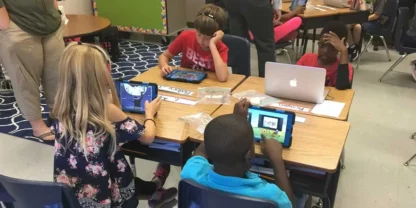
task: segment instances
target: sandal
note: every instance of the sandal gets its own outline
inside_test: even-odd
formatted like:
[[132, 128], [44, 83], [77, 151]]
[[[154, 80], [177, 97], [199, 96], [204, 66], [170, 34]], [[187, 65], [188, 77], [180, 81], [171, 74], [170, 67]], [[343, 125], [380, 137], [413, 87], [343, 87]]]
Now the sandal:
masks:
[[39, 135], [41, 136], [38, 136], [36, 137], [44, 141], [53, 141], [51, 140], [46, 140], [43, 138], [50, 136], [54, 136], [55, 134], [55, 133], [51, 131], [46, 133]]

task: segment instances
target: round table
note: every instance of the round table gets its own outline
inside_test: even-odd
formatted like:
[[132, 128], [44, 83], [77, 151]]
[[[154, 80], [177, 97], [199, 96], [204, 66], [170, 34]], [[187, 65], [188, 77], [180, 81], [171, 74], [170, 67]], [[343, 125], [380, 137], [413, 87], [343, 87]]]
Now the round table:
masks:
[[100, 32], [105, 29], [109, 27], [110, 27], [111, 24], [109, 20], [105, 18], [97, 16], [87, 15], [66, 15], [66, 16], [69, 21], [64, 30], [63, 38], [69, 38], [80, 37], [94, 34]]

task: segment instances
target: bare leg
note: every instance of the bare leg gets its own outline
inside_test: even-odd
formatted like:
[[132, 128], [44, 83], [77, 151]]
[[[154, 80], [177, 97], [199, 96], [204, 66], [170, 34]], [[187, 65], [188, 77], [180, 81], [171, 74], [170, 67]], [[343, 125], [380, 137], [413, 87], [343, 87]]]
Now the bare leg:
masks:
[[354, 44], [358, 44], [361, 38], [361, 33], [362, 29], [360, 24], [356, 24], [353, 28], [353, 38]]
[[348, 42], [349, 47], [350, 46], [355, 44], [354, 39], [352, 32], [352, 30], [353, 30], [355, 26], [354, 24], [349, 24], [351, 25], [347, 25], [348, 31], [348, 40], [347, 38]]

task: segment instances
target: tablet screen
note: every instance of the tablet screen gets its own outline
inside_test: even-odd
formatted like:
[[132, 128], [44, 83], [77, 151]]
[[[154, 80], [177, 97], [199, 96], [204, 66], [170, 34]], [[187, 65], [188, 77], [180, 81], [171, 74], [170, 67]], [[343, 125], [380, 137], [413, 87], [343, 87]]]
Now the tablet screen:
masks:
[[199, 81], [206, 76], [204, 72], [192, 71], [179, 70], [175, 70], [170, 74], [168, 75], [170, 79], [177, 80], [197, 81]]
[[287, 125], [288, 119], [288, 115], [276, 112], [268, 111], [260, 109], [256, 109], [250, 108], [248, 114], [248, 120], [253, 128], [254, 136], [256, 141], [261, 140], [261, 134], [265, 135], [268, 138], [277, 140], [282, 144], [285, 142]]
[[152, 101], [155, 97], [155, 85], [150, 85], [139, 83], [132, 83], [120, 82], [119, 91], [120, 89], [119, 95], [120, 103], [122, 110], [130, 111], [135, 112], [140, 112], [140, 113], [145, 111], [145, 102], [148, 101]]

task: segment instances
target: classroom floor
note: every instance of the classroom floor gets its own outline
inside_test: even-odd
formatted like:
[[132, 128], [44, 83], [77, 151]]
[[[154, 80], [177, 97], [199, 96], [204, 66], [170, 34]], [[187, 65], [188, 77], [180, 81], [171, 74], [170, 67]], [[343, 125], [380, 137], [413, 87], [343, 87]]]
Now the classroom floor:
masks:
[[[397, 52], [391, 51], [392, 62], [388, 62], [384, 51], [373, 52], [371, 48], [368, 53], [363, 55], [360, 69], [355, 71], [353, 87], [356, 92], [353, 104], [350, 112], [349, 121], [352, 125], [345, 148], [346, 154], [345, 163], [346, 169], [342, 170], [335, 204], [335, 208], [349, 208], [353, 207], [366, 208], [414, 208], [416, 203], [416, 159], [407, 167], [403, 166], [404, 162], [416, 152], [416, 140], [409, 139], [410, 135], [416, 131], [416, 82], [411, 78], [409, 63], [416, 56], [410, 56], [395, 69], [405, 74], [393, 72], [388, 75], [383, 83], [379, 83], [378, 79], [399, 56]], [[20, 178], [51, 181], [52, 177], [52, 147], [0, 134], [0, 174], [13, 175]], [[151, 180], [156, 163], [137, 159], [136, 164], [138, 176], [146, 180]], [[179, 179], [180, 169], [174, 166], [165, 186], [177, 186]], [[253, 75], [257, 74], [257, 60], [255, 48], [252, 47], [252, 63]], [[278, 56], [278, 62], [287, 62], [286, 56]], [[140, 201], [140, 208], [148, 207], [146, 201]]]

